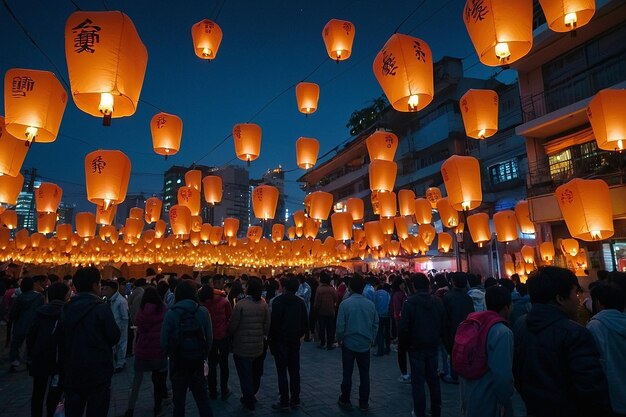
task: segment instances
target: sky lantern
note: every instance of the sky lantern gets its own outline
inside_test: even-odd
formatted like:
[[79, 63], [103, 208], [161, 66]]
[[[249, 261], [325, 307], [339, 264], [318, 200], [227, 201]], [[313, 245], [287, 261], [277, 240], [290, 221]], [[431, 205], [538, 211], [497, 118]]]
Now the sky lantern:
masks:
[[355, 27], [351, 22], [337, 19], [331, 19], [325, 26], [322, 32], [323, 40], [325, 44], [327, 52], [330, 58], [336, 60], [337, 62], [348, 59], [350, 57], [355, 33]]
[[437, 236], [438, 244], [438, 250], [443, 253], [445, 253], [449, 252], [451, 247], [452, 247], [453, 241], [453, 240], [452, 236], [448, 233], [444, 232], [440, 232]]
[[386, 217], [381, 217], [379, 221], [379, 223], [384, 235], [388, 236], [393, 235], [395, 227], [395, 223], [394, 218]]
[[79, 237], [86, 239], [93, 238], [96, 232], [96, 225], [95, 214], [88, 212], [80, 212], [76, 214], [75, 220], [76, 230]]
[[332, 208], [333, 202], [333, 195], [330, 193], [319, 191], [317, 191], [310, 194], [311, 198], [310, 218], [321, 221], [327, 219], [329, 215]]
[[144, 223], [141, 218], [134, 218], [130, 217], [125, 220], [124, 234], [130, 236], [135, 240], [140, 238], [143, 230]]
[[71, 224], [58, 224], [56, 227], [56, 235], [58, 240], [70, 240], [73, 232]]
[[167, 223], [164, 219], [160, 219], [155, 222], [155, 228], [154, 226], [155, 234], [155, 238], [160, 238], [164, 236], [167, 228]]
[[393, 241], [390, 241], [388, 247], [388, 251], [390, 256], [394, 257], [398, 256], [398, 255], [400, 251], [400, 242], [395, 240], [391, 240]]
[[197, 233], [201, 232], [202, 222], [202, 217], [199, 215], [192, 215], [191, 218], [191, 231]]
[[169, 210], [169, 217], [172, 234], [179, 236], [188, 235], [191, 231], [191, 213], [190, 209], [186, 206], [182, 205], [172, 205]]
[[459, 223], [459, 218], [458, 211], [456, 210], [450, 205], [448, 197], [444, 197], [446, 198], [441, 198], [437, 201], [436, 206], [440, 216], [440, 218], [444, 227], [451, 228], [456, 227]]
[[370, 161], [377, 160], [393, 161], [398, 147], [398, 139], [396, 135], [389, 131], [377, 130], [368, 137], [365, 141], [370, 159]]
[[426, 190], [425, 197], [430, 203], [433, 209], [437, 208], [437, 202], [442, 198], [442, 194], [440, 189], [437, 187], [430, 187]]
[[523, 245], [520, 251], [520, 252], [525, 263], [529, 264], [533, 264], [535, 260], [535, 247], [527, 245]]
[[370, 248], [376, 248], [381, 246], [384, 242], [384, 235], [379, 221], [371, 221], [364, 224], [364, 229], [367, 243]]
[[15, 210], [4, 210], [0, 215], [0, 219], [1, 223], [9, 229], [16, 229], [18, 224], [18, 220], [17, 213]]
[[37, 212], [48, 213], [55, 213], [57, 210], [62, 198], [63, 190], [57, 184], [46, 182], [42, 182], [35, 193], [36, 210]]
[[97, 150], [86, 155], [85, 160], [85, 170], [87, 194], [87, 199], [94, 204], [103, 206], [105, 209], [112, 205], [118, 204], [124, 201], [126, 195], [130, 177], [131, 163], [129, 159], [125, 154], [118, 150]]
[[321, 222], [315, 221], [314, 219], [307, 217], [304, 222], [303, 230], [303, 234], [305, 238], [310, 239], [314, 239], [317, 235], [318, 234]]
[[150, 123], [151, 132], [154, 152], [159, 155], [167, 157], [175, 154], [179, 152], [182, 137], [183, 123], [181, 118], [175, 115], [162, 112], [153, 116]]
[[275, 187], [268, 185], [261, 185], [254, 188], [252, 192], [252, 203], [254, 214], [256, 218], [265, 220], [274, 218], [279, 198], [279, 190]]
[[550, 29], [556, 32], [567, 32], [572, 31], [589, 23], [595, 13], [595, 0], [540, 0], [539, 2], [546, 18], [547, 23]]
[[259, 125], [251, 123], [242, 123], [234, 126], [233, 131], [233, 135], [236, 155], [239, 159], [249, 163], [259, 157], [261, 144], [262, 130]]
[[10, 230], [8, 228], [0, 226], [0, 249], [4, 250], [5, 249], [9, 246], [11, 234]]
[[285, 225], [283, 224], [277, 223], [272, 225], [271, 235], [273, 243], [274, 242], [279, 242], [283, 240], [285, 233]]
[[79, 109], [95, 117], [103, 117], [103, 125], [110, 126], [111, 119], [133, 115], [137, 107], [144, 79], [147, 62], [147, 51], [140, 38], [131, 19], [122, 12], [116, 11], [95, 12], [91, 11], [78, 11], [71, 14], [67, 21], [65, 29], [65, 51], [73, 100]]
[[435, 227], [431, 224], [421, 224], [418, 228], [418, 233], [421, 237], [425, 243], [425, 244], [429, 246], [433, 242], [436, 235], [436, 231]]
[[317, 160], [320, 145], [318, 139], [304, 137], [300, 137], [296, 142], [296, 154], [297, 164], [299, 168], [306, 170], [312, 168], [315, 164]]
[[205, 242], [208, 242], [210, 238], [211, 231], [212, 225], [208, 223], [205, 223], [201, 225], [200, 232], [200, 239]]
[[177, 196], [178, 204], [186, 206], [190, 209], [192, 217], [199, 215], [201, 206], [200, 196], [200, 192], [196, 189], [192, 187], [185, 186], [178, 189]]
[[491, 241], [491, 232], [489, 224], [489, 215], [486, 213], [477, 213], [471, 215], [467, 217], [467, 222], [468, 226], [473, 242], [479, 245], [479, 247], [482, 247], [484, 243]]
[[218, 51], [223, 35], [220, 26], [216, 23], [208, 19], [204, 19], [193, 25], [191, 30], [194, 49], [196, 56], [201, 59], [210, 60], [214, 59]]
[[19, 250], [24, 250], [31, 245], [30, 239], [29, 232], [27, 229], [23, 228], [15, 233], [15, 240], [14, 238], [16, 248]]
[[145, 207], [145, 221], [149, 224], [155, 222], [160, 219], [163, 202], [159, 198], [155, 197], [151, 197], [146, 200]]
[[533, 2], [529, 0], [512, 1], [508, 0], [467, 0], [463, 12], [463, 19], [469, 35], [480, 61], [487, 66], [498, 66], [511, 64], [526, 55], [531, 50], [533, 39]]
[[138, 219], [142, 221], [142, 226], [143, 228], [143, 223], [144, 211], [142, 208], [138, 207], [132, 207], [129, 211], [129, 218]]
[[351, 214], [347, 212], [338, 212], [331, 215], [331, 221], [333, 234], [334, 238], [338, 241], [346, 241], [352, 239], [352, 234], [353, 220]]
[[517, 221], [514, 210], [504, 210], [494, 214], [493, 219], [495, 230], [498, 242], [508, 242], [513, 241], [518, 239]]
[[297, 227], [303, 227], [305, 218], [306, 217], [304, 211], [300, 210], [293, 212], [293, 216], [294, 224]]
[[396, 194], [392, 191], [382, 191], [378, 193], [378, 198], [379, 214], [381, 218], [391, 218], [396, 216], [397, 212], [397, 205]]
[[202, 170], [193, 169], [189, 170], [185, 173], [185, 185], [193, 188], [199, 191], [201, 190], [202, 182]]
[[149, 244], [153, 242], [155, 238], [155, 231], [152, 229], [150, 229], [143, 232], [142, 237], [145, 242]]
[[37, 212], [37, 228], [39, 233], [48, 234], [54, 232], [56, 224], [57, 216], [57, 212]]
[[576, 256], [578, 253], [580, 249], [578, 241], [575, 239], [569, 238], [567, 239], [562, 239], [561, 242], [561, 249], [563, 253], [572, 256]]
[[4, 88], [5, 116], [5, 128], [8, 133], [19, 140], [26, 141], [27, 146], [34, 142], [44, 143], [55, 142], [67, 102], [67, 94], [62, 85], [52, 72], [15, 68], [7, 71], [5, 75]]
[[403, 216], [399, 216], [394, 218], [396, 233], [399, 239], [406, 239], [408, 236], [408, 223], [405, 217]]
[[373, 64], [373, 71], [387, 98], [395, 110], [402, 112], [415, 112], [424, 108], [432, 101], [434, 94], [433, 67], [432, 54], [428, 44], [422, 40], [406, 35], [395, 33], [389, 39], [375, 58]]
[[398, 194], [398, 202], [400, 215], [405, 216], [409, 216], [414, 214], [414, 208], [415, 193], [411, 190], [403, 189], [398, 191], [397, 196]]
[[222, 184], [222, 178], [218, 176], [210, 175], [209, 176], [205, 176], [202, 180], [204, 196], [206, 202], [211, 205], [214, 205], [221, 202], [222, 198], [223, 191]]
[[18, 175], [14, 177], [7, 175], [0, 175], [0, 202], [9, 205], [16, 205], [19, 194], [22, 190], [24, 179], [22, 175], [18, 173]]
[[96, 206], [96, 223], [100, 225], [109, 225], [113, 223], [116, 215], [117, 207], [116, 205], [111, 205], [105, 209], [103, 206]]
[[520, 200], [516, 205], [514, 209], [517, 220], [520, 227], [521, 232], [527, 234], [535, 234], [535, 227], [534, 223], [530, 220], [529, 205], [528, 201], [524, 200]]
[[287, 229], [287, 235], [289, 240], [291, 240], [295, 239], [296, 233], [296, 227], [294, 226], [292, 226]]
[[554, 245], [552, 241], [549, 241], [541, 243], [539, 249], [542, 261], [549, 263], [553, 261], [555, 254], [555, 249]]
[[453, 155], [445, 160], [441, 167], [441, 172], [446, 190], [448, 195], [448, 201], [453, 208], [458, 211], [467, 211], [479, 207], [482, 201], [482, 191], [480, 169], [479, 161], [475, 158], [470, 156]]
[[392, 161], [378, 160], [372, 160], [369, 165], [369, 175], [370, 189], [373, 191], [393, 191], [395, 184], [397, 169], [396, 163]]
[[364, 203], [361, 198], [351, 197], [346, 202], [346, 212], [350, 213], [353, 219], [353, 222], [356, 223], [363, 221], [364, 215]]
[[418, 198], [414, 200], [414, 210], [415, 218], [416, 222], [420, 225], [425, 224], [430, 224], [432, 221], [432, 208], [430, 202], [424, 198]]
[[610, 238], [614, 234], [613, 217], [609, 188], [606, 182], [602, 180], [588, 180], [576, 178], [567, 183], [559, 186], [554, 193], [569, 231], [572, 237], [587, 241], [601, 240]]
[[24, 146], [24, 141], [18, 139], [6, 131], [5, 126], [5, 121], [4, 117], [0, 116], [0, 175], [8, 175], [14, 177], [18, 175], [28, 151], [29, 147]]
[[224, 236], [228, 238], [233, 237], [237, 237], [238, 233], [239, 225], [239, 218], [229, 217], [224, 219], [223, 224], [223, 230]]
[[620, 151], [626, 148], [626, 89], [606, 89], [597, 93], [590, 102], [587, 109], [587, 114], [595, 137], [599, 148], [611, 151]]
[[317, 108], [319, 98], [320, 90], [319, 85], [314, 83], [306, 82], [301, 82], [297, 84], [295, 89], [298, 108], [299, 111], [307, 115], [315, 112]]
[[485, 139], [494, 135], [498, 130], [498, 95], [494, 90], [470, 89], [460, 99], [460, 106], [462, 118], [467, 136], [476, 139]]
[[209, 240], [212, 245], [217, 246], [221, 242], [223, 235], [223, 227], [219, 226], [212, 226], [211, 229], [210, 236]]

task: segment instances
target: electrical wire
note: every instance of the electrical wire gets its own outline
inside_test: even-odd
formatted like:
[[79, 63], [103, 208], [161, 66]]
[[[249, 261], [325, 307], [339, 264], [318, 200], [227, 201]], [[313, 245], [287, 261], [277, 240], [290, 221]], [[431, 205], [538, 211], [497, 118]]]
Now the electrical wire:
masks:
[[397, 33], [401, 26], [414, 14], [420, 9], [425, 2], [427, 0], [422, 0], [414, 10], [398, 25], [394, 31], [394, 34]]
[[73, 0], [70, 0], [70, 2], [74, 5], [76, 9], [80, 11], [82, 10], [78, 4]]

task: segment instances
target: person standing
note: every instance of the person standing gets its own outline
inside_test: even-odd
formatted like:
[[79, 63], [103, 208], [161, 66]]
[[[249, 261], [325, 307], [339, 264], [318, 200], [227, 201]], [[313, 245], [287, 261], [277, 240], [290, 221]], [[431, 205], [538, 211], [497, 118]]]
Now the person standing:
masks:
[[129, 315], [129, 320], [131, 324], [128, 328], [127, 341], [127, 354], [129, 357], [133, 355], [134, 351], [135, 333], [134, 320], [135, 322], [136, 315], [139, 310], [144, 290], [147, 283], [145, 278], [139, 278], [134, 281], [132, 291], [128, 297]]
[[21, 280], [19, 288], [21, 292], [16, 299], [10, 311], [10, 319], [13, 324], [9, 355], [10, 365], [10, 371], [14, 373], [20, 365], [20, 350], [35, 319], [38, 308], [44, 304], [44, 296], [39, 292], [34, 290], [34, 281], [31, 277], [26, 277]]
[[390, 329], [390, 314], [389, 316], [391, 297], [389, 292], [384, 289], [380, 281], [376, 278], [375, 285], [376, 290], [374, 296], [374, 302], [379, 319], [379, 323], [376, 341], [378, 349], [376, 354], [373, 356], [381, 356], [390, 353], [390, 341], [388, 337]]
[[540, 417], [566, 416], [570, 417], [610, 416], [609, 388], [600, 360], [600, 356], [591, 332], [584, 327], [574, 322], [579, 304], [577, 294], [580, 288], [576, 276], [569, 270], [557, 267], [541, 267], [530, 275], [527, 281], [532, 307], [531, 311], [523, 318], [518, 319], [514, 331], [514, 348], [513, 371], [516, 388], [523, 398], [529, 415]]
[[329, 274], [325, 271], [320, 272], [320, 284], [317, 289], [314, 306], [315, 313], [319, 327], [319, 335], [320, 343], [319, 348], [325, 348], [332, 351], [334, 342], [335, 330], [335, 313], [338, 300], [337, 292], [334, 287], [330, 285], [331, 280]]
[[336, 340], [341, 343], [342, 351], [342, 363], [343, 373], [341, 387], [341, 394], [338, 401], [340, 407], [346, 409], [352, 409], [350, 398], [352, 383], [352, 376], [354, 368], [355, 360], [359, 371], [360, 382], [359, 387], [359, 409], [366, 412], [369, 408], [370, 382], [369, 378], [370, 356], [370, 348], [377, 334], [378, 328], [378, 315], [373, 302], [362, 296], [365, 285], [365, 281], [362, 276], [355, 274], [350, 280], [349, 285], [351, 296], [340, 303], [337, 319]]
[[112, 311], [116, 323], [120, 329], [121, 336], [119, 341], [114, 350], [114, 373], [122, 372], [126, 365], [126, 355], [128, 335], [129, 317], [129, 312], [128, 303], [124, 297], [120, 295], [118, 282], [111, 280], [102, 281], [102, 295], [106, 297], [106, 301], [109, 305]]
[[294, 409], [300, 407], [300, 339], [306, 334], [308, 327], [308, 315], [304, 301], [295, 294], [299, 287], [300, 283], [295, 277], [291, 277], [286, 282], [284, 295], [275, 298], [271, 314], [270, 327], [268, 339], [269, 348], [274, 357], [277, 371], [280, 399], [278, 403], [272, 405], [273, 409], [281, 411], [289, 411], [290, 407]]
[[[307, 314], [310, 314], [312, 297], [312, 290], [310, 285], [306, 281], [304, 275], [300, 274], [299, 273], [298, 277], [300, 284], [296, 295], [302, 298], [305, 303], [307, 310]], [[304, 340], [307, 342], [311, 341], [310, 334], [307, 335]]]
[[82, 417], [85, 412], [87, 417], [106, 417], [109, 409], [111, 381], [113, 373], [113, 347], [119, 342], [120, 332], [110, 308], [100, 297], [100, 271], [93, 267], [78, 269], [73, 279], [73, 285], [77, 293], [64, 307], [63, 316], [65, 371], [65, 412], [67, 417]]
[[470, 287], [467, 293], [473, 301], [474, 309], [475, 312], [480, 312], [486, 310], [485, 301], [485, 290], [482, 288], [480, 275], [472, 274], [468, 274], [468, 283]]

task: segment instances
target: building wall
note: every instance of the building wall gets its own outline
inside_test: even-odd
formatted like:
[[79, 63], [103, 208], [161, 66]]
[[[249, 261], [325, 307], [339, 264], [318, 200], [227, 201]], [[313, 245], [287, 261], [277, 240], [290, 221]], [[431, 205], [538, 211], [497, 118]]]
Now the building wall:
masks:
[[250, 204], [249, 175], [247, 170], [239, 166], [229, 165], [218, 169], [212, 173], [221, 177], [223, 184], [223, 192], [222, 201], [213, 208], [213, 225], [221, 225], [226, 217], [234, 217], [240, 220], [239, 234], [244, 235], [250, 221]]

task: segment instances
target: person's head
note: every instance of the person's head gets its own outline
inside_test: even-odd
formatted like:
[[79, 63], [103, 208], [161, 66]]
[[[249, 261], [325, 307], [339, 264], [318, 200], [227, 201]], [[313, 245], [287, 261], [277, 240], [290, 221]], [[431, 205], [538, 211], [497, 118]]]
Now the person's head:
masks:
[[497, 284], [497, 280], [493, 277], [489, 277], [485, 279], [484, 284], [484, 288], [486, 289], [492, 286], [496, 286]]
[[516, 286], [516, 284], [512, 279], [508, 279], [504, 278], [499, 281], [500, 285], [504, 287], [512, 293], [514, 290]]
[[305, 281], [305, 276], [302, 274], [298, 274], [297, 276], [300, 283], [303, 284]]
[[147, 285], [147, 280], [144, 278], [139, 278], [135, 280], [134, 285], [136, 287], [143, 287]]
[[170, 292], [175, 293], [175, 291], [179, 281], [178, 280], [175, 276], [170, 276], [167, 281], [168, 283]]
[[365, 286], [365, 279], [359, 274], [354, 274], [350, 280], [349, 284], [350, 292], [358, 294], [362, 294]]
[[480, 275], [473, 274], [469, 273], [467, 277], [469, 285], [469, 286], [473, 288], [478, 287], [481, 285], [481, 279]]
[[597, 277], [599, 281], [603, 281], [607, 279], [608, 277], [609, 272], [605, 270], [598, 270], [597, 273]]
[[528, 294], [528, 288], [527, 284], [523, 283], [521, 283], [516, 286], [516, 289], [520, 296], [524, 297], [525, 296]]
[[325, 271], [321, 271], [319, 276], [320, 280], [320, 283], [325, 284], [330, 284], [331, 280], [331, 278], [329, 274]]
[[515, 273], [511, 275], [510, 280], [516, 285], [521, 282], [519, 275], [516, 273]]
[[32, 278], [30, 277], [23, 277], [21, 281], [19, 287], [21, 292], [24, 293], [29, 292], [27, 291], [32, 291], [34, 287], [34, 282]]
[[188, 280], [184, 280], [176, 286], [175, 295], [175, 303], [185, 300], [191, 300], [197, 303], [198, 302], [197, 293], [197, 289], [193, 282]]
[[258, 301], [261, 299], [263, 288], [263, 284], [261, 280], [257, 277], [249, 277], [246, 290], [246, 295], [252, 298], [253, 300]]
[[237, 279], [232, 282], [229, 294], [232, 294], [232, 297], [236, 297], [240, 294], [243, 293], [243, 286], [241, 280]]
[[198, 292], [198, 297], [200, 302], [204, 302], [206, 301], [214, 298], [214, 291], [213, 287], [209, 284], [208, 283], [203, 285], [202, 286]]
[[154, 268], [153, 268], [150, 267], [146, 269], [146, 277], [151, 277], [156, 275], [156, 272]]
[[434, 281], [436, 288], [443, 288], [448, 286], [448, 282], [444, 273], [436, 273], [434, 276]]
[[37, 275], [32, 278], [33, 280], [34, 285], [33, 289], [38, 292], [43, 293], [49, 285], [49, 281], [47, 275]]
[[511, 310], [511, 292], [506, 288], [502, 286], [492, 286], [486, 290], [485, 295], [485, 302], [487, 310], [496, 312], [507, 320]]
[[[427, 276], [423, 273], [415, 273], [411, 275], [411, 279], [414, 288], [416, 292], [428, 292], [430, 288], [430, 282]], [[436, 276], [435, 279], [436, 281]]]
[[156, 288], [161, 300], [164, 300], [167, 293], [169, 289], [169, 285], [168, 284], [165, 280], [160, 280], [157, 284]]
[[580, 289], [577, 279], [573, 272], [567, 269], [553, 266], [540, 267], [540, 268], [532, 273], [528, 279], [528, 291], [532, 303], [545, 304], [551, 304], [556, 306], [566, 313], [571, 318], [576, 318], [579, 303], [577, 294]]
[[117, 282], [112, 280], [103, 280], [105, 281], [101, 281], [101, 293], [102, 295], [108, 297], [106, 298], [110, 298], [118, 291], [119, 287], [119, 286]]
[[456, 272], [458, 273], [454, 273], [452, 278], [453, 284], [455, 288], [463, 289], [467, 288], [468, 280], [468, 274], [463, 272]]
[[60, 277], [58, 275], [54, 274], [48, 274], [48, 280], [50, 283], [51, 284], [60, 281]]
[[165, 278], [164, 274], [160, 273], [155, 276], [154, 280], [157, 284], [162, 280]]
[[201, 285], [205, 285], [209, 284], [210, 280], [211, 280], [211, 276], [209, 275], [203, 275], [200, 279], [200, 281]]
[[97, 268], [93, 267], [85, 267], [76, 271], [73, 279], [73, 283], [74, 287], [77, 293], [90, 292], [96, 295], [100, 295], [100, 272]]
[[212, 277], [212, 284], [215, 289], [218, 289], [222, 290], [224, 286], [224, 280], [222, 275], [216, 275]]
[[67, 302], [70, 297], [70, 287], [61, 281], [58, 281], [53, 283], [48, 287], [47, 292], [48, 301], [51, 302], [56, 300], [58, 301]]
[[624, 311], [625, 305], [625, 295], [621, 288], [614, 284], [601, 282], [590, 290], [594, 311], [599, 312], [606, 309], [614, 309], [620, 311]]
[[405, 285], [405, 283], [402, 277], [398, 276], [396, 276], [394, 280], [392, 282], [392, 289], [394, 292], [397, 291], [404, 291]]
[[300, 283], [298, 279], [292, 277], [287, 279], [284, 287], [286, 292], [293, 294], [295, 294], [297, 291], [299, 287]]
[[140, 304], [140, 309], [143, 310], [147, 304], [153, 304], [158, 308], [156, 309], [160, 311], [163, 306], [163, 301], [158, 291], [155, 287], [151, 286], [147, 286], [142, 296]]

